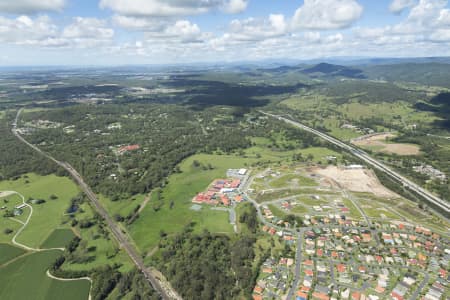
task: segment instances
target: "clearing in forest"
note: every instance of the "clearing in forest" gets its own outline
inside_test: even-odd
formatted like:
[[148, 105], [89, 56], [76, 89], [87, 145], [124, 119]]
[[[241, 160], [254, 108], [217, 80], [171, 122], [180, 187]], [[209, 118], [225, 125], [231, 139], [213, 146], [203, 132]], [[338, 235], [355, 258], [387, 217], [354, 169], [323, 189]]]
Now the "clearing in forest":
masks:
[[395, 135], [391, 133], [384, 133], [382, 134], [373, 135], [367, 136], [363, 136], [352, 140], [353, 144], [361, 147], [370, 149], [376, 151], [395, 154], [402, 155], [420, 155], [420, 146], [412, 144], [394, 143], [388, 143], [387, 139], [395, 137]]

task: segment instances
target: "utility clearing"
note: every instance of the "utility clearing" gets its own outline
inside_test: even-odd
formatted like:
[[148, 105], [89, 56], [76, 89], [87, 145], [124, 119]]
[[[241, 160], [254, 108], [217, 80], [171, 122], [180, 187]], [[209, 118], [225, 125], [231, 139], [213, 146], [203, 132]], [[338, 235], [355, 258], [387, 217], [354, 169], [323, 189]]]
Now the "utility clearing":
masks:
[[352, 140], [352, 142], [354, 145], [369, 149], [376, 151], [395, 154], [408, 156], [409, 155], [420, 155], [420, 146], [412, 144], [394, 143], [389, 143], [388, 139], [395, 137], [397, 135], [390, 133], [382, 133], [384, 134], [379, 134], [360, 137]]
[[381, 184], [373, 171], [363, 168], [353, 169], [342, 167], [330, 166], [325, 168], [314, 168], [312, 171], [337, 183], [341, 187], [354, 192], [362, 192], [371, 193], [379, 197], [386, 198], [399, 198], [399, 196]]

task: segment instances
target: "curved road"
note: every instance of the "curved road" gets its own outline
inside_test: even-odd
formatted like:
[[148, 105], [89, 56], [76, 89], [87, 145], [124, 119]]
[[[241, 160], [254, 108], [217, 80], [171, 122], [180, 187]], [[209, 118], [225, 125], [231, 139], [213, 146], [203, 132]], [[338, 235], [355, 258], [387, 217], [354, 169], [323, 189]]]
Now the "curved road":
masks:
[[110, 230], [122, 249], [124, 249], [135, 265], [144, 275], [146, 279], [161, 296], [164, 300], [175, 299], [182, 299], [171, 286], [145, 266], [143, 259], [126, 236], [109, 215], [96, 196], [85, 182], [82, 177], [69, 163], [56, 160], [55, 158], [39, 149], [38, 147], [30, 143], [20, 135], [17, 129], [18, 120], [23, 109], [20, 108], [13, 123], [12, 133], [22, 142], [40, 154], [49, 159], [66, 170], [72, 176], [75, 181], [87, 196], [98, 214], [102, 216]]
[[348, 151], [355, 156], [362, 160], [366, 163], [390, 176], [393, 179], [402, 184], [406, 188], [408, 188], [430, 203], [443, 210], [441, 212], [437, 211], [437, 213], [442, 214], [446, 217], [450, 215], [450, 203], [441, 199], [412, 181], [406, 178], [370, 156], [365, 152], [355, 147], [349, 145], [339, 140], [312, 128], [298, 122], [293, 121], [284, 117], [260, 111], [263, 114], [277, 119], [283, 121], [296, 127], [314, 134], [327, 141], [343, 149]]

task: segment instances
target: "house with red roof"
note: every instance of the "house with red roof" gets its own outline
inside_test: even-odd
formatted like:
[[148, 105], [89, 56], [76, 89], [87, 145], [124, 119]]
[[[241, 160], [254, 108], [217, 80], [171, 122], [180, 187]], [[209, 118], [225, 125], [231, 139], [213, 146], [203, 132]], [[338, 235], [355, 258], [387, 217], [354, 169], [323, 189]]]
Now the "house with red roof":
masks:
[[118, 149], [118, 153], [121, 155], [125, 153], [130, 151], [134, 151], [140, 149], [140, 145], [134, 144], [136, 145], [131, 145], [123, 146]]

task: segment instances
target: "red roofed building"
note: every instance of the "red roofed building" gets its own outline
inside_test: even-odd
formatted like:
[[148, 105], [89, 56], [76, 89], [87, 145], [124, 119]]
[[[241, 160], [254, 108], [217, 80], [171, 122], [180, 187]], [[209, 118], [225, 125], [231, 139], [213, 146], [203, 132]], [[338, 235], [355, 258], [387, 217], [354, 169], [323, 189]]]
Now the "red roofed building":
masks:
[[391, 295], [392, 299], [397, 300], [404, 300], [404, 297], [400, 295], [395, 292], [391, 292]]
[[340, 273], [344, 273], [346, 270], [346, 266], [342, 264], [338, 264], [336, 267], [338, 272]]
[[329, 300], [330, 299], [328, 295], [320, 292], [314, 292], [312, 295], [313, 299], [325, 300]]
[[125, 146], [119, 148], [118, 151], [119, 154], [123, 154], [129, 151], [134, 151], [140, 149], [140, 146], [136, 144], [135, 145], [131, 145]]
[[298, 292], [297, 295], [298, 298], [306, 300], [307, 298], [308, 300], [308, 294], [302, 292]]
[[263, 297], [260, 295], [253, 294], [252, 296], [253, 300], [263, 300]]
[[230, 205], [230, 201], [227, 196], [226, 196], [222, 194], [220, 196], [221, 201], [223, 205], [228, 206]]
[[238, 179], [233, 180], [230, 184], [229, 184], [231, 188], [238, 188], [240, 185], [241, 181]]
[[351, 296], [352, 300], [360, 300], [361, 296], [361, 293], [360, 293], [356, 291], [354, 292], [353, 292]]
[[264, 289], [258, 285], [257, 284], [254, 288], [254, 293], [261, 294], [263, 293]]

